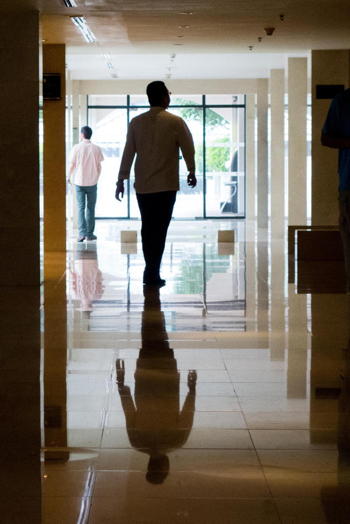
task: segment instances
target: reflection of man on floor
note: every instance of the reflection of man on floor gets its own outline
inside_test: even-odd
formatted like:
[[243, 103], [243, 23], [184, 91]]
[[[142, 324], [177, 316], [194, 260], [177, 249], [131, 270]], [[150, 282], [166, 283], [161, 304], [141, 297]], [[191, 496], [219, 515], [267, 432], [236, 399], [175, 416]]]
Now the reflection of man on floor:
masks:
[[338, 163], [339, 185], [339, 207], [340, 213], [339, 220], [340, 230], [342, 237], [347, 277], [347, 291], [350, 292], [350, 88], [335, 97], [331, 103], [327, 117], [322, 130], [321, 142], [325, 146], [339, 150]]
[[81, 311], [89, 315], [89, 313], [93, 310], [92, 301], [100, 299], [103, 293], [103, 283], [102, 274], [98, 266], [97, 254], [96, 249], [86, 249], [83, 245], [84, 249], [80, 249], [75, 253], [74, 267], [72, 274], [72, 284], [74, 295], [81, 303]]
[[166, 280], [160, 279], [160, 267], [164, 249], [168, 227], [171, 219], [176, 197], [176, 193], [179, 189], [179, 148], [181, 150], [189, 172], [187, 182], [190, 187], [196, 187], [194, 148], [192, 136], [186, 124], [183, 119], [166, 111], [170, 103], [170, 94], [164, 83], [160, 81], [150, 83], [147, 87], [147, 93], [151, 107], [149, 111], [134, 118], [130, 123], [125, 147], [120, 168], [115, 196], [119, 201], [124, 193], [124, 180], [129, 178], [132, 164], [136, 154], [135, 171], [135, 188], [142, 221], [141, 235], [145, 265], [143, 280], [145, 284], [164, 286]]
[[125, 415], [127, 431], [131, 445], [138, 450], [150, 455], [146, 477], [150, 483], [162, 483], [168, 474], [169, 470], [169, 459], [167, 455], [170, 451], [182, 447], [187, 440], [192, 429], [195, 406], [196, 371], [189, 371], [187, 382], [189, 390], [182, 408], [180, 410], [180, 376], [173, 350], [169, 347], [167, 333], [165, 327], [164, 316], [160, 309], [159, 291], [156, 287], [145, 286], [144, 291], [145, 298], [142, 322], [142, 347], [140, 351], [135, 372], [135, 404], [129, 387], [124, 385], [125, 368], [123, 360], [117, 360], [117, 375], [118, 389]]

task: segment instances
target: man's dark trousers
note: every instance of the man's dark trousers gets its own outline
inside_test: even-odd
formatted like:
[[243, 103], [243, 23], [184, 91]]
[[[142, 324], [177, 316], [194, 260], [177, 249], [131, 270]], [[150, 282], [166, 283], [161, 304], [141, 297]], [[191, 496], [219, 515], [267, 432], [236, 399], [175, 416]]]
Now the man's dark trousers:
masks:
[[151, 282], [160, 279], [160, 267], [165, 244], [168, 227], [171, 219], [176, 197], [176, 191], [165, 191], [154, 193], [136, 194], [140, 211], [142, 222], [141, 234], [142, 240], [143, 252], [146, 265], [143, 278], [144, 282]]

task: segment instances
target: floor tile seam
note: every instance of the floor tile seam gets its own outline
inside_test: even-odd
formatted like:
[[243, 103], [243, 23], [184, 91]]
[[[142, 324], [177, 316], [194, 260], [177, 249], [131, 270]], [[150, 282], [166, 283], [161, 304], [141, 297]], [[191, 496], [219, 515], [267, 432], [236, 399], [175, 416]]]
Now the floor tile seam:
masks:
[[272, 501], [276, 514], [281, 524], [283, 521], [282, 516], [280, 512], [277, 504], [273, 497], [272, 489], [271, 488], [267, 478], [266, 475], [261, 459], [258, 452], [257, 447], [256, 449], [254, 445], [254, 451], [255, 449], [256, 456], [262, 475], [263, 475], [266, 488], [270, 496], [270, 500]]

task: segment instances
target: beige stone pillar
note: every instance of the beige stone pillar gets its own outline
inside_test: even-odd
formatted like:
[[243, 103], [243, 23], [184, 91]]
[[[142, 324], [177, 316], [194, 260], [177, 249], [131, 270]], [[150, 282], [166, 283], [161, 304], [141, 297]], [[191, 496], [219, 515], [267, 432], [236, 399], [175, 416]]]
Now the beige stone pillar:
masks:
[[268, 79], [257, 79], [257, 108], [258, 130], [257, 159], [257, 181], [258, 203], [257, 215], [258, 217], [258, 227], [264, 229], [268, 227], [268, 135], [268, 128], [267, 124], [268, 114]]
[[246, 218], [249, 220], [255, 220], [257, 215], [255, 202], [256, 200], [256, 152], [255, 129], [256, 107], [256, 94], [248, 94], [246, 97]]
[[79, 127], [81, 128], [83, 126], [87, 125], [87, 96], [84, 94], [80, 94], [79, 96], [80, 102], [79, 121]]
[[0, 521], [4, 523], [27, 522], [41, 522], [40, 433], [40, 323], [39, 218], [39, 147], [38, 136], [39, 88], [39, 13], [33, 12], [11, 14], [4, 12], [3, 4], [0, 20], [0, 91], [1, 117], [0, 140], [1, 176], [2, 182], [0, 196], [0, 239], [2, 251], [0, 258], [0, 316], [1, 320], [0, 343], [1, 455], [0, 481], [1, 487], [1, 512]]
[[73, 145], [79, 143], [79, 112], [80, 108], [79, 101], [79, 94], [80, 82], [74, 79], [72, 89], [72, 139]]
[[1, 137], [0, 144], [1, 156], [0, 229], [0, 241], [3, 251], [0, 261], [0, 285], [39, 285], [40, 276], [39, 267], [39, 146], [38, 135], [39, 87], [39, 48], [38, 17], [36, 13], [12, 15], [3, 14], [0, 21], [0, 65], [2, 73], [0, 77], [1, 101]]
[[316, 99], [316, 85], [322, 85], [341, 84], [348, 88], [349, 82], [350, 52], [345, 50], [312, 51], [312, 225], [333, 225], [338, 223], [337, 195], [338, 182], [337, 167], [337, 150], [322, 146], [320, 142], [321, 131], [331, 101], [331, 99]]
[[271, 109], [271, 119], [270, 123], [271, 129], [270, 155], [271, 163], [271, 186], [270, 190], [271, 198], [271, 233], [272, 239], [284, 237], [285, 221], [285, 207], [284, 203], [285, 199], [284, 168], [284, 105], [285, 83], [284, 69], [275, 69], [271, 70], [270, 83]]
[[307, 165], [306, 150], [307, 137], [306, 132], [307, 102], [307, 58], [298, 58], [292, 57], [288, 59], [288, 224], [294, 225], [306, 224], [307, 212], [307, 184], [306, 169]]
[[43, 45], [43, 65], [44, 73], [59, 73], [61, 77], [61, 99], [44, 101], [43, 113], [44, 117], [44, 242], [45, 252], [66, 251], [66, 184], [65, 111], [65, 45]]

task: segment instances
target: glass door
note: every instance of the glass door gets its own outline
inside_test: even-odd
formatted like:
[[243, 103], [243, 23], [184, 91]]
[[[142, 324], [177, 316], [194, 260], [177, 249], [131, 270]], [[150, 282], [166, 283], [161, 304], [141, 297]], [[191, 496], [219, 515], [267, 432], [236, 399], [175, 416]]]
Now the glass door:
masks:
[[[180, 188], [174, 210], [174, 218], [181, 219], [204, 218], [245, 218], [245, 95], [172, 95], [169, 111], [183, 118], [191, 131], [195, 145], [198, 186], [194, 189], [187, 187], [187, 169], [180, 151]], [[146, 95], [95, 95], [88, 98], [88, 108], [89, 124], [93, 129], [93, 141], [103, 148], [105, 159], [99, 184], [96, 211], [96, 218], [140, 218], [133, 184], [134, 174], [132, 168], [130, 181], [127, 185], [124, 198], [121, 203], [114, 200], [115, 186], [126, 137], [128, 122], [136, 116], [149, 110]]]

